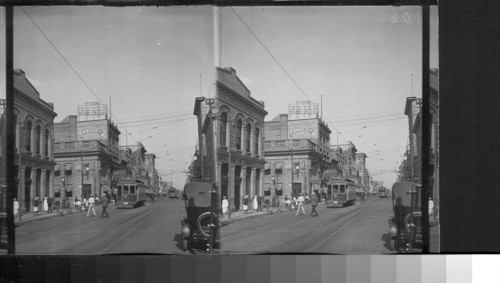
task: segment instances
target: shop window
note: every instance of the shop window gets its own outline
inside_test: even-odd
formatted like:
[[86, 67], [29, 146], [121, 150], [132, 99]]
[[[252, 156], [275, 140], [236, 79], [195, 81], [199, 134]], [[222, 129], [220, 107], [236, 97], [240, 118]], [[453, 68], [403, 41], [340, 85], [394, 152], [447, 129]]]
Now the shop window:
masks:
[[264, 174], [266, 175], [270, 175], [270, 171], [272, 170], [269, 169], [265, 169]]
[[275, 169], [275, 173], [278, 174], [282, 174], [283, 173], [281, 168], [279, 169]]

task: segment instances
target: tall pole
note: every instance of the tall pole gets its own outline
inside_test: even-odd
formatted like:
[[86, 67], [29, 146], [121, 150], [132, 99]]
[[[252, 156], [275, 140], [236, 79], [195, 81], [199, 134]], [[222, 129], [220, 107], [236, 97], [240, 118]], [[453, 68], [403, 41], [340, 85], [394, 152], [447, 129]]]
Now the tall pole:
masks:
[[[5, 51], [6, 61], [5, 67], [6, 85], [6, 119], [7, 123], [6, 134], [6, 145], [7, 149], [11, 149], [15, 148], [14, 105], [14, 84], [13, 61], [13, 56], [14, 52], [13, 45], [13, 6], [8, 6], [5, 8], [6, 12], [6, 21], [5, 31], [6, 47]], [[6, 170], [7, 192], [7, 201], [6, 205], [7, 213], [7, 241], [8, 245], [7, 250], [8, 254], [15, 254], [15, 228], [13, 210], [13, 199], [16, 197], [18, 188], [15, 187], [14, 170], [14, 166], [7, 166]], [[14, 164], [14, 160], [15, 158], [13, 150], [6, 150], [6, 164]]]
[[[81, 155], [80, 153], [81, 161], [81, 167], [80, 165], [81, 173], [81, 192], [83, 195], [83, 189], [84, 187], [83, 182], [84, 184], [83, 169], [83, 151], [81, 148]], [[65, 193], [66, 195], [66, 192]]]
[[[232, 150], [232, 146], [231, 137], [230, 137], [228, 147], [229, 152], [228, 153], [228, 191], [227, 189], [228, 193], [228, 219], [231, 219], [231, 213], [232, 203], [231, 199], [232, 195], [233, 195], [231, 190], [232, 190], [231, 166]], [[231, 126], [231, 130], [232, 129], [232, 119], [228, 119], [230, 120], [228, 121]], [[230, 136], [231, 136], [231, 131], [230, 132]]]

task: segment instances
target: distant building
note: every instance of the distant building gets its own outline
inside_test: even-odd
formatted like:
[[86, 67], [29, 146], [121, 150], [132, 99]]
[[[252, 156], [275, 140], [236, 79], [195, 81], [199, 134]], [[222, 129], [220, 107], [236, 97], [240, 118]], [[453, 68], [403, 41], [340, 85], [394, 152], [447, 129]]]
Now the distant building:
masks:
[[[53, 149], [54, 119], [57, 115], [54, 111], [54, 105], [41, 99], [40, 94], [34, 87], [27, 78], [23, 70], [18, 69], [14, 71], [14, 112], [16, 124], [15, 153], [15, 158], [14, 163], [16, 175], [15, 182], [18, 189], [16, 198], [19, 201], [20, 209], [23, 213], [32, 210], [32, 200], [37, 196], [41, 198], [48, 196], [52, 196], [52, 190], [54, 167]], [[0, 121], [0, 144], [1, 148], [0, 161], [0, 179], [5, 180], [6, 167], [6, 131], [5, 118], [3, 112]]]
[[320, 191], [322, 183], [323, 185], [326, 177], [331, 177], [332, 170], [334, 173], [337, 161], [333, 159], [330, 152], [329, 137], [331, 131], [326, 123], [316, 115], [302, 119], [289, 119], [289, 114], [280, 114], [270, 121], [265, 121], [265, 157], [267, 162], [265, 168], [265, 183], [264, 192], [268, 195], [289, 196], [293, 195], [296, 196], [300, 193], [310, 194], [315, 191]]
[[55, 168], [54, 196], [61, 196], [73, 197], [87, 196], [94, 193], [100, 195], [106, 191], [112, 191], [114, 184], [112, 177], [115, 170], [118, 170], [121, 163], [121, 159], [119, 149], [119, 138], [120, 132], [116, 126], [111, 121], [107, 119], [79, 121], [77, 115], [70, 115], [55, 125], [54, 157], [57, 164]]

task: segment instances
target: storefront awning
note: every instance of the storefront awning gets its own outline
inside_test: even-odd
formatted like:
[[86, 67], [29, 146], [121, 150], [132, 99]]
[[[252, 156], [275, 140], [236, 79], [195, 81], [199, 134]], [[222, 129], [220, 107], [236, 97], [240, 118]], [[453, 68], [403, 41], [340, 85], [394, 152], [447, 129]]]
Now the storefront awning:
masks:
[[266, 170], [270, 169], [270, 163], [266, 163], [264, 167], [265, 171]]
[[60, 169], [59, 163], [58, 165], [57, 163], [54, 167], [54, 171], [59, 171]]
[[282, 162], [278, 162], [276, 163], [275, 164], [275, 169], [282, 169], [283, 167], [283, 166]]
[[71, 163], [68, 163], [64, 164], [64, 170], [67, 171], [72, 171], [73, 167], [73, 164]]

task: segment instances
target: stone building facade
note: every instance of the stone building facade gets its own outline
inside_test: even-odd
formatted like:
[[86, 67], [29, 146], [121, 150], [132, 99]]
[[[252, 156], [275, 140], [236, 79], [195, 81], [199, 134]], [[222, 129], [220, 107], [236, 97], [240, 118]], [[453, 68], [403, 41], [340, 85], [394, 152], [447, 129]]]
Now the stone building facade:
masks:
[[222, 68], [216, 67], [217, 76], [215, 105], [214, 109], [216, 118], [213, 122], [214, 140], [216, 167], [216, 181], [222, 196], [228, 197], [232, 210], [238, 210], [242, 209], [242, 200], [245, 195], [252, 197], [258, 194], [262, 195], [264, 191], [264, 170], [265, 164], [263, 143], [264, 139], [264, 119], [267, 114], [264, 103], [251, 96], [250, 92], [237, 76], [235, 71], [232, 67]]
[[106, 119], [83, 121], [79, 121], [77, 115], [70, 115], [60, 122], [55, 124], [54, 158], [56, 162], [53, 192], [55, 196], [80, 197], [82, 196], [87, 197], [91, 194], [96, 194], [100, 195], [106, 191], [112, 191], [114, 182], [112, 178], [114, 170], [118, 170], [121, 163], [121, 159], [119, 151], [119, 136], [120, 132], [116, 126], [110, 120]]
[[[40, 94], [34, 87], [27, 78], [23, 70], [18, 69], [14, 71], [14, 112], [16, 124], [15, 153], [15, 158], [14, 163], [16, 174], [15, 182], [18, 189], [17, 194], [21, 212], [24, 213], [32, 210], [32, 200], [37, 196], [42, 199], [52, 195], [52, 190], [54, 167], [53, 149], [54, 119], [57, 115], [54, 111], [54, 105], [40, 98]], [[3, 115], [0, 122], [0, 133], [2, 141], [2, 157], [4, 157], [6, 152], [5, 143], [6, 134], [5, 121]], [[4, 159], [0, 160], [0, 174], [5, 174], [6, 170], [6, 163]], [[5, 176], [0, 176], [0, 178], [5, 178]]]
[[325, 179], [336, 165], [336, 161], [334, 161], [330, 152], [329, 137], [331, 132], [327, 124], [319, 118], [313, 118], [289, 120], [288, 114], [280, 114], [272, 120], [265, 122], [265, 157], [267, 162], [265, 168], [265, 184], [264, 190], [268, 195], [289, 196], [293, 195], [297, 197], [299, 193], [309, 194], [320, 191]]

